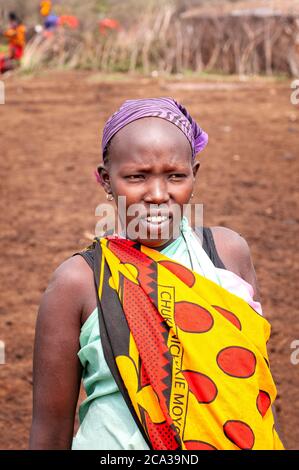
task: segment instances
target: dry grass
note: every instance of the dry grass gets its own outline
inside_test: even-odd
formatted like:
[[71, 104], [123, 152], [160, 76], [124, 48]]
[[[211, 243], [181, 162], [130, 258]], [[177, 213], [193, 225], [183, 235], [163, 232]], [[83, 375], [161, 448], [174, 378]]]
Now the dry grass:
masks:
[[98, 70], [102, 72], [125, 72], [140, 71], [146, 75], [154, 72], [179, 73], [188, 70], [195, 72], [216, 72], [242, 75], [259, 74], [270, 75], [274, 74], [299, 75], [299, 20], [291, 16], [282, 16], [262, 18], [253, 16], [239, 17], [228, 15], [213, 17], [206, 15], [195, 18], [186, 18], [178, 13], [174, 6], [167, 4], [162, 8], [158, 9], [152, 8], [140, 17], [139, 21], [119, 31], [111, 31], [103, 37], [96, 28], [82, 28], [77, 31], [58, 29], [50, 39], [44, 39], [40, 36], [36, 36], [29, 42], [22, 64], [23, 70], [32, 71], [45, 67], [62, 67]]

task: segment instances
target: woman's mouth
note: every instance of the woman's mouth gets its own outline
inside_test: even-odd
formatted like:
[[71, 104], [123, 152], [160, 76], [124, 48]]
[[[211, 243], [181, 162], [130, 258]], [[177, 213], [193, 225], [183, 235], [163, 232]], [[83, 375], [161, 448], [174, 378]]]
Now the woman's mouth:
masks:
[[171, 215], [157, 215], [155, 216], [146, 216], [140, 219], [139, 227], [140, 229], [140, 238], [151, 238], [155, 239], [160, 238], [169, 238], [169, 230], [172, 219]]
[[168, 216], [149, 216], [145, 218], [147, 222], [148, 222], [152, 224], [159, 224], [163, 222], [169, 221], [170, 219], [170, 217]]

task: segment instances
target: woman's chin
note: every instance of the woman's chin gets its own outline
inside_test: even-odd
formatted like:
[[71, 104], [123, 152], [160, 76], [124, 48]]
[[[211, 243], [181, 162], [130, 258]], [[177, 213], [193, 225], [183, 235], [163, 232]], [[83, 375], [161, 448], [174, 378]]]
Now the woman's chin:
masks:
[[172, 240], [168, 239], [159, 239], [155, 240], [151, 239], [138, 239], [137, 242], [150, 248], [161, 248], [165, 245], [169, 243]]
[[178, 234], [174, 233], [173, 224], [173, 220], [160, 223], [149, 223], [143, 220], [139, 223], [138, 229], [138, 233], [131, 234], [127, 231], [128, 238], [141, 244], [151, 248], [158, 248], [162, 249], [164, 245], [170, 244], [179, 234], [179, 227], [177, 227]]

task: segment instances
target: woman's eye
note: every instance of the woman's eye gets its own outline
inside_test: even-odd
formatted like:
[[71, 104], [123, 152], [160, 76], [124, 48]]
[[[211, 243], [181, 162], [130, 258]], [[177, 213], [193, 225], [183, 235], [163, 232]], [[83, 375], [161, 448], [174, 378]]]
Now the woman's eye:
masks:
[[184, 174], [174, 174], [170, 175], [171, 180], [172, 179], [176, 179], [175, 180], [184, 178], [186, 175]]
[[132, 181], [135, 180], [142, 179], [143, 177], [143, 175], [129, 175], [125, 177], [127, 179]]

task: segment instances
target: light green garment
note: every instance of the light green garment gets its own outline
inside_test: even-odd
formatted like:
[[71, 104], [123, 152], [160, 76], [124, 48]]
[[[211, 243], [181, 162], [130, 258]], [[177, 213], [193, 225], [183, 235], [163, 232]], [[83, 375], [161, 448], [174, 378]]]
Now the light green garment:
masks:
[[[80, 427], [73, 441], [72, 450], [82, 449], [103, 450], [138, 450], [149, 449], [132, 416], [122, 396], [105, 360], [100, 337], [98, 315], [99, 310], [95, 309], [82, 327], [80, 337], [80, 349], [78, 355], [83, 368], [83, 383], [86, 391], [87, 397], [81, 405], [79, 411]], [[181, 224], [181, 235], [161, 252], [170, 258], [178, 261], [188, 267], [192, 266], [195, 271], [208, 274], [210, 278], [215, 278], [215, 267], [201, 246], [198, 240], [192, 238], [194, 233], [188, 223], [187, 219], [183, 218]]]
[[88, 318], [82, 327], [80, 338], [80, 344], [81, 348], [78, 354], [80, 360], [83, 367], [83, 374], [82, 378], [87, 397], [81, 405], [79, 411], [80, 427], [73, 441], [72, 450], [87, 449], [94, 450], [116, 450], [149, 449], [141, 434], [125, 402], [112, 375], [104, 357], [99, 331], [98, 311], [97, 307]]

